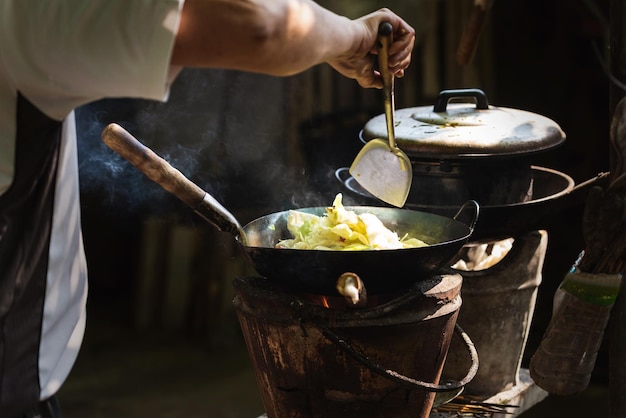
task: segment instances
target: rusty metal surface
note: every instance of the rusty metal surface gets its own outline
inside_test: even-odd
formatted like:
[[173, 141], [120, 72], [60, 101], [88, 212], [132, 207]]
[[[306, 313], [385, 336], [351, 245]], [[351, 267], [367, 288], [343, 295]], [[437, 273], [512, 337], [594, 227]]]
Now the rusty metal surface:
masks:
[[[312, 321], [293, 308], [294, 295], [270, 288], [271, 284], [260, 278], [241, 278], [234, 281], [237, 294], [235, 305], [249, 353], [256, 371], [256, 376], [268, 417], [272, 418], [295, 417], [327, 418], [357, 416], [364, 418], [385, 416], [389, 418], [428, 417], [435, 393], [408, 387], [381, 376], [360, 364], [335, 345]], [[324, 322], [357, 350], [365, 352], [373, 363], [383, 365], [391, 370], [398, 370], [424, 381], [438, 382], [460, 305], [460, 300], [451, 294], [460, 291], [461, 279], [458, 275], [442, 277], [427, 289], [412, 295], [413, 303], [402, 300], [399, 307], [400, 322], [395, 325], [389, 323], [395, 320], [395, 309], [366, 319], [359, 310], [338, 312], [318, 306], [309, 308], [321, 315], [337, 317], [333, 320], [328, 317]], [[438, 312], [442, 305], [449, 304], [454, 308], [442, 314]], [[413, 311], [413, 321], [406, 322], [406, 310]]]

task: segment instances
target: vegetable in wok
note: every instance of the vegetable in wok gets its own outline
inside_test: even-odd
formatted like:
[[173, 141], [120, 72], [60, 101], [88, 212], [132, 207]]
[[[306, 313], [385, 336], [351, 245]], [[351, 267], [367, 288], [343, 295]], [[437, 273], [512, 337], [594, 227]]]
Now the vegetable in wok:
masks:
[[342, 203], [342, 194], [338, 193], [335, 198], [331, 207], [327, 207], [325, 216], [319, 216], [294, 210], [290, 211], [287, 222], [288, 229], [294, 238], [280, 241], [275, 247], [280, 248], [345, 251], [397, 249], [422, 247], [429, 245], [416, 238], [411, 238], [406, 235], [400, 238], [397, 234], [386, 227], [375, 214], [368, 213], [358, 214], [345, 208]]

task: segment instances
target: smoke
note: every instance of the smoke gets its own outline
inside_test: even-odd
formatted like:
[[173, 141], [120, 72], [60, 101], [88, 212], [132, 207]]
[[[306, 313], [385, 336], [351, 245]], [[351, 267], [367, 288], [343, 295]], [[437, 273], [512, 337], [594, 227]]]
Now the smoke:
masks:
[[286, 170], [282, 126], [285, 121], [280, 100], [268, 100], [282, 97], [282, 85], [279, 79], [226, 71], [184, 70], [174, 84], [168, 102], [162, 103], [146, 100], [122, 99], [105, 99], [80, 108], [76, 111], [79, 146], [79, 163], [83, 207], [87, 209], [103, 209], [107, 215], [162, 216], [177, 212], [189, 217], [189, 209], [104, 144], [99, 137], [105, 126], [112, 122], [120, 124], [139, 140], [230, 209], [236, 210], [251, 206], [261, 207], [271, 205], [277, 195], [296, 186], [289, 181], [296, 176]]
[[[100, 139], [101, 132], [111, 119], [111, 113], [110, 105], [114, 105], [118, 111], [127, 103], [111, 101], [95, 103], [77, 110], [77, 123], [79, 147], [79, 163], [82, 207], [88, 210], [97, 208], [102, 210], [103, 215], [115, 216], [121, 213], [134, 216], [143, 213], [149, 215], [157, 212], [151, 207], [161, 207], [167, 199], [164, 192], [137, 170], [127, 161], [106, 146]], [[116, 115], [115, 121], [126, 127], [134, 125], [129, 120]]]
[[[191, 77], [189, 73], [178, 86], [173, 87], [170, 100], [166, 103], [137, 99], [104, 99], [79, 108], [76, 113], [78, 136], [80, 181], [83, 207], [87, 209], [103, 209], [104, 215], [149, 216], [160, 216], [181, 210], [181, 203], [108, 147], [101, 140], [101, 132], [111, 121], [120, 124], [145, 145], [150, 148], [187, 176], [193, 176], [198, 170], [199, 156], [210, 143], [205, 139], [217, 137], [211, 133], [211, 119], [206, 127], [189, 123], [190, 118], [199, 116], [188, 103], [197, 102], [198, 92], [210, 89], [207, 77]], [[192, 135], [192, 130], [203, 134]], [[179, 97], [186, 97], [185, 102]]]
[[[355, 115], [339, 115], [331, 121], [313, 121], [311, 126], [303, 126], [295, 145], [288, 131], [291, 117], [284, 79], [254, 74], [217, 70], [193, 70], [185, 69], [173, 85], [168, 103], [161, 103], [147, 100], [119, 99], [102, 100], [77, 110], [81, 188], [84, 209], [104, 209], [104, 213], [113, 216], [173, 216], [194, 217], [189, 209], [104, 144], [100, 138], [102, 130], [111, 122], [118, 123], [146, 145], [219, 201], [243, 223], [270, 212], [309, 206], [328, 206], [335, 195], [343, 189], [333, 174], [337, 168], [350, 163], [360, 146], [357, 129], [337, 127], [337, 120], [354, 122]], [[358, 114], [355, 126], [360, 127], [369, 116]]]

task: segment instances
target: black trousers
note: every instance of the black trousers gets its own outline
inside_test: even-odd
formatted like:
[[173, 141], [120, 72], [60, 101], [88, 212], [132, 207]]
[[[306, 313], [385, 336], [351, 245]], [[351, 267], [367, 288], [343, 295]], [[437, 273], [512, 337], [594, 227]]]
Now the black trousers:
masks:
[[25, 414], [23, 418], [61, 418], [61, 412], [59, 403], [57, 398], [54, 396], [44, 401], [39, 402], [35, 408]]

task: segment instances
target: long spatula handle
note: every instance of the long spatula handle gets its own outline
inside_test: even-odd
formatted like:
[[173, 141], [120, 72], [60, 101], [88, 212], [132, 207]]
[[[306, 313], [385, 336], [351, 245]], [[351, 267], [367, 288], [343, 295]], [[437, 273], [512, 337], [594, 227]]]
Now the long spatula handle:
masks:
[[388, 22], [383, 22], [379, 25], [378, 36], [378, 41], [379, 45], [378, 56], [379, 71], [383, 80], [383, 84], [384, 106], [389, 143], [392, 150], [397, 149], [395, 138], [395, 124], [394, 115], [395, 111], [394, 92], [394, 76], [389, 70], [388, 62], [389, 48], [393, 41], [393, 26]]

